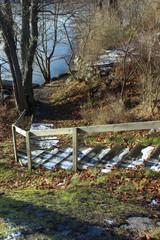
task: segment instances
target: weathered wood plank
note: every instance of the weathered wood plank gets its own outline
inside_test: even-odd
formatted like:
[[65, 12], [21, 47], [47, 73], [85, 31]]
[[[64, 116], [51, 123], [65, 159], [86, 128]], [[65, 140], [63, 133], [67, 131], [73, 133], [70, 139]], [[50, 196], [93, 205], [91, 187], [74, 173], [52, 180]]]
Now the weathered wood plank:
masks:
[[117, 145], [110, 150], [97, 164], [97, 166], [105, 165], [109, 162], [112, 162], [114, 158], [120, 154], [124, 149], [124, 147], [120, 145], [117, 144]]
[[147, 122], [142, 122], [124, 123], [116, 124], [102, 125], [94, 126], [82, 127], [78, 127], [78, 133], [85, 133], [102, 132], [119, 131], [126, 131], [139, 130], [156, 129], [160, 128], [160, 121], [145, 121]]
[[18, 118], [14, 125], [16, 126], [23, 121], [21, 120], [24, 120], [24, 115], [26, 114], [26, 110], [24, 110], [20, 116]]
[[32, 160], [32, 165], [35, 167], [41, 166], [43, 164], [51, 160], [56, 157], [60, 150], [61, 149], [56, 148], [58, 147], [54, 147], [51, 149], [43, 151], [43, 153], [37, 156], [33, 159]]
[[[160, 128], [160, 121], [145, 121], [147, 122], [142, 122], [124, 123], [117, 124], [101, 125], [95, 126], [79, 127], [77, 128], [77, 132], [80, 133], [88, 133], [101, 132], [120, 131], [126, 131], [151, 129], [155, 129]], [[36, 136], [48, 136], [55, 135], [68, 134], [72, 134], [73, 130], [73, 128], [61, 128], [57, 129], [45, 130], [41, 131], [31, 130], [31, 133]]]
[[78, 145], [77, 132], [77, 128], [73, 128], [72, 142], [73, 146], [73, 171], [77, 172], [75, 171], [77, 171], [77, 167], [78, 153]]
[[[31, 151], [40, 149], [45, 150], [43, 149], [48, 149], [53, 146], [56, 146], [59, 141], [58, 139], [46, 140], [40, 140], [36, 141], [36, 139], [31, 139], [30, 137]], [[23, 142], [21, 144], [21, 149], [25, 149], [26, 148], [26, 144], [27, 143]]]
[[145, 146], [140, 144], [139, 144], [135, 146], [126, 156], [123, 160], [118, 166], [118, 168], [125, 168], [130, 164], [137, 158], [141, 156], [142, 154], [141, 152], [144, 147], [145, 149]]
[[71, 134], [71, 136], [73, 132], [73, 128], [60, 128], [58, 129], [41, 130], [32, 130], [30, 131], [33, 136], [51, 136], [56, 135]]
[[[39, 149], [35, 149], [31, 151], [32, 161], [32, 166], [35, 167], [39, 164], [40, 165], [49, 160], [50, 158], [55, 156], [55, 148], [57, 153], [60, 149], [54, 146], [51, 147], [51, 148], [43, 150]], [[26, 166], [28, 161], [26, 146], [27, 145], [23, 143], [25, 142], [22, 142], [19, 150], [18, 151], [18, 157], [22, 164]]]
[[126, 147], [117, 144], [117, 145], [110, 150], [96, 165], [96, 166], [101, 168], [103, 169], [102, 172], [106, 172], [106, 168], [108, 173], [109, 169], [111, 172], [111, 169], [121, 162], [127, 154], [129, 152], [129, 148], [124, 148]]
[[31, 153], [30, 138], [30, 133], [28, 130], [26, 133], [26, 143], [27, 151], [28, 165], [28, 170], [31, 170], [32, 168], [32, 158]]
[[24, 130], [16, 126], [15, 127], [16, 132], [17, 132], [24, 136], [25, 138], [27, 136], [27, 132]]
[[18, 162], [18, 158], [17, 149], [16, 138], [15, 127], [16, 126], [12, 125], [12, 129], [13, 143], [14, 149], [15, 161]]

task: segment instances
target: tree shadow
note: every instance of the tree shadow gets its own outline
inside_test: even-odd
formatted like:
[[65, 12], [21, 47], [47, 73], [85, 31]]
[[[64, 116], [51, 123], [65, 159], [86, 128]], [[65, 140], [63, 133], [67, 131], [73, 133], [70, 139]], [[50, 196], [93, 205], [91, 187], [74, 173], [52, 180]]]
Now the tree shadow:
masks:
[[79, 112], [80, 112], [80, 105], [76, 102], [72, 103], [74, 102], [67, 101], [69, 102], [62, 104], [54, 105], [51, 103], [39, 102], [39, 103], [35, 110], [33, 115], [34, 115], [33, 121], [36, 122], [41, 122], [57, 120], [81, 120], [82, 118], [82, 117]]
[[[61, 213], [60, 211], [56, 211], [42, 204], [38, 206], [30, 201], [31, 202], [26, 201], [13, 199], [12, 196], [5, 193], [0, 193], [0, 205], [1, 227], [3, 218], [3, 229], [0, 233], [0, 239], [6, 239], [6, 237], [10, 235], [14, 240], [14, 234], [19, 233], [20, 239], [34, 239], [35, 236], [43, 237], [43, 239], [61, 239], [90, 240], [95, 239], [99, 240], [103, 239], [110, 240], [123, 239], [125, 240], [130, 239], [122, 235], [116, 235], [113, 231], [113, 229], [108, 229], [107, 227], [103, 227], [89, 224], [88, 222], [81, 221], [80, 219], [76, 219]], [[54, 192], [44, 192], [44, 196], [46, 194], [50, 195], [54, 195]], [[39, 197], [43, 196], [41, 191]], [[2, 234], [4, 229], [5, 235]], [[28, 238], [32, 236], [34, 238]], [[41, 237], [37, 239], [42, 239]], [[9, 231], [6, 230], [9, 229]]]

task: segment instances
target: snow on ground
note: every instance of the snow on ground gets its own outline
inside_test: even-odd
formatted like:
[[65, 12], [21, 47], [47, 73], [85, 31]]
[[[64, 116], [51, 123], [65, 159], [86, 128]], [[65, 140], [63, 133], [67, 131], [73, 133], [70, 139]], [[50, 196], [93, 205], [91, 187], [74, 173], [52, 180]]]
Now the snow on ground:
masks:
[[52, 129], [54, 126], [54, 124], [50, 124], [36, 123], [32, 123], [31, 126], [30, 130], [32, 131], [33, 130], [38, 130], [36, 131], [41, 130], [45, 130]]
[[[71, 169], [73, 166], [73, 158], [72, 160], [73, 156], [71, 159], [66, 159], [66, 160], [62, 162], [61, 167], [64, 169]], [[86, 148], [88, 149], [83, 149], [78, 152], [78, 161], [80, 161], [84, 156], [90, 152], [91, 152], [92, 148]]]
[[[41, 137], [39, 141], [37, 138], [38, 145], [40, 149], [48, 149], [53, 146], [57, 146], [56, 145], [59, 141], [59, 139], [57, 139], [57, 136], [48, 136], [50, 137], [46, 136], [48, 137]], [[39, 130], [43, 131], [45, 130], [52, 129], [54, 128], [54, 124], [50, 124], [38, 123], [34, 123], [32, 124], [31, 125], [30, 131], [31, 129], [31, 131], [34, 130], [38, 131]]]
[[[99, 57], [99, 61], [96, 62], [95, 65], [100, 67], [102, 71], [105, 68], [110, 69], [110, 65], [114, 65], [113, 64], [121, 62], [124, 57], [126, 53], [126, 50], [129, 54], [129, 52], [133, 51], [133, 48], [132, 48], [128, 50], [124, 49], [114, 50], [109, 50], [105, 51], [105, 53]], [[126, 60], [128, 61], [131, 59], [127, 56]]]
[[133, 169], [137, 166], [142, 165], [144, 162], [145, 161], [147, 160], [154, 148], [155, 147], [149, 146], [147, 147], [143, 149], [142, 148], [141, 154], [142, 152], [142, 155], [139, 159], [135, 160], [133, 158], [133, 162], [126, 167], [128, 168], [132, 168]]
[[34, 163], [35, 161], [37, 165], [39, 165], [51, 158], [55, 156], [54, 155], [58, 153], [59, 149], [57, 148], [56, 148], [52, 150], [51, 151], [42, 153], [42, 155], [39, 155], [41, 156], [35, 158], [34, 161]]
[[83, 169], [87, 169], [89, 167], [94, 167], [94, 165], [106, 155], [110, 150], [109, 148], [105, 149], [102, 149], [101, 152], [94, 157], [92, 158], [90, 163], [86, 163], [83, 165]]
[[150, 203], [152, 205], [160, 206], [160, 203], [156, 202], [157, 201], [153, 199]]
[[151, 167], [151, 170], [158, 172], [160, 172], [160, 163], [159, 163], [155, 164], [155, 165]]
[[100, 160], [112, 149], [108, 148], [106, 149], [102, 149], [98, 157], [99, 161]]
[[46, 139], [47, 140], [44, 139], [43, 141], [39, 141], [38, 144], [39, 148], [44, 149], [48, 149], [52, 147], [52, 146], [56, 146], [59, 141], [59, 139], [48, 139], [50, 140]]
[[[31, 152], [31, 154], [32, 160], [36, 157], [42, 153], [43, 153], [44, 150], [35, 150]], [[28, 162], [28, 157], [27, 156], [23, 156], [19, 158], [21, 159], [21, 160], [24, 164]]]
[[129, 151], [129, 148], [125, 148], [118, 156], [116, 156], [110, 161], [105, 165], [105, 169], [102, 169], [101, 172], [106, 173], [112, 170], [112, 168], [118, 164], [124, 157]]
[[45, 162], [42, 166], [47, 168], [50, 169], [54, 168], [56, 165], [57, 164], [61, 161], [69, 156], [73, 151], [74, 150], [70, 147], [68, 148], [63, 152], [60, 153], [54, 157], [52, 158], [54, 159], [52, 159], [46, 163]]
[[[49, 152], [46, 150], [56, 145], [59, 141], [56, 136], [50, 136], [48, 137], [41, 137], [37, 138], [37, 143], [40, 150], [36, 150], [32, 151], [32, 158], [37, 164], [43, 164], [44, 167], [51, 169], [57, 165], [60, 161], [64, 160], [61, 165], [61, 167], [65, 169], [69, 169], [73, 167], [73, 163], [71, 155], [73, 151], [72, 147], [68, 147], [67, 149], [62, 152], [59, 148], [55, 147]], [[137, 166], [141, 165], [148, 159], [154, 148], [155, 147], [149, 146], [141, 150], [142, 156], [137, 159], [132, 159], [132, 162], [126, 167], [134, 169]], [[116, 156], [105, 164], [103, 169], [101, 169], [101, 172], [105, 173], [111, 171], [113, 167], [117, 165], [124, 157], [129, 151], [129, 148], [125, 148], [118, 156]], [[102, 160], [102, 158], [111, 150], [108, 148], [104, 149], [102, 149], [99, 154], [92, 158], [90, 162], [86, 163], [83, 165], [83, 169], [87, 169], [89, 167], [94, 167], [94, 166], [97, 162]], [[53, 129], [54, 125], [52, 124], [38, 123], [33, 123], [31, 126], [31, 130], [44, 130]], [[78, 154], [78, 161], [79, 161], [88, 154], [92, 151], [92, 148], [80, 148]], [[150, 168], [154, 171], [160, 172], [160, 163], [157, 163]], [[27, 156], [20, 157], [22, 158], [20, 159], [25, 163], [27, 163]], [[115, 53], [116, 55], [116, 50]], [[69, 157], [68, 159], [66, 158]], [[46, 161], [49, 160], [48, 162]], [[45, 162], [44, 164], [42, 163]]]
[[78, 155], [78, 161], [79, 161], [86, 155], [90, 152], [91, 152], [92, 148], [89, 148], [85, 149], [79, 152], [81, 153]]

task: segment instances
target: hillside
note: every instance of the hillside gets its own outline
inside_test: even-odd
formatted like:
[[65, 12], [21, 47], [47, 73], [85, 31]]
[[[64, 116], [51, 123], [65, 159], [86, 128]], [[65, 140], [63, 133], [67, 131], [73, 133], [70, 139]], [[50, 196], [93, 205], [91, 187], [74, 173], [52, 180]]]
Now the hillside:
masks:
[[[97, 168], [91, 168], [76, 171], [54, 168], [50, 170], [42, 167], [29, 171], [19, 163], [15, 163], [12, 139], [11, 125], [15, 122], [19, 115], [16, 109], [13, 98], [6, 99], [5, 105], [0, 105], [0, 239], [57, 240], [160, 240], [160, 173], [147, 169], [142, 165], [133, 169], [119, 169], [113, 168], [109, 173], [103, 173]], [[160, 65], [160, 53], [159, 34], [160, 18], [158, 1], [125, 1], [121, 1], [119, 11], [112, 9], [99, 9], [91, 20], [86, 22], [80, 19], [83, 26], [78, 36], [78, 44], [74, 66], [74, 71], [52, 80], [50, 84], [42, 85], [34, 89], [35, 103], [35, 109], [33, 115], [33, 122], [42, 123], [53, 123], [55, 128], [66, 127], [73, 127], [138, 121], [159, 120], [160, 116], [160, 77], [159, 73]], [[153, 129], [145, 131], [115, 132], [79, 135], [79, 144], [88, 147], [97, 146], [113, 148], [117, 144], [131, 149], [138, 144], [157, 147], [160, 143], [160, 129]], [[121, 51], [123, 56], [119, 57], [117, 63], [110, 63], [106, 66], [106, 55], [102, 60], [102, 56], [108, 52]], [[70, 135], [61, 135], [58, 147], [64, 147], [73, 143]], [[17, 135], [17, 147], [24, 140], [21, 136]], [[26, 116], [26, 122], [30, 122], [32, 116]], [[97, 65], [101, 60], [105, 62], [104, 66]], [[126, 21], [121, 21], [124, 16]]]

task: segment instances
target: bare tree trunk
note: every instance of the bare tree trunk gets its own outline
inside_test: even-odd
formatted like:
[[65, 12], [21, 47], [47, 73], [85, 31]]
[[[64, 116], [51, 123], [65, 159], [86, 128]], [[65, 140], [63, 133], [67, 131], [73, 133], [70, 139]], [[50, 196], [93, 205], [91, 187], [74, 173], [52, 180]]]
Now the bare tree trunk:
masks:
[[[36, 58], [38, 66], [41, 72], [41, 74], [45, 83], [49, 83], [51, 79], [51, 69], [50, 71], [51, 65], [51, 61], [54, 54], [57, 43], [58, 33], [58, 16], [60, 7], [60, 3], [59, 2], [55, 2], [57, 3], [54, 3], [54, 11], [50, 11], [51, 16], [53, 16], [53, 34], [52, 38], [48, 39], [47, 17], [46, 14], [47, 10], [45, 8], [42, 12], [42, 22], [43, 20], [42, 26], [42, 30], [40, 46], [37, 50]], [[51, 46], [49, 50], [48, 44], [49, 40], [52, 40], [53, 42], [52, 46]]]
[[7, 55], [12, 74], [14, 86], [16, 103], [19, 110], [19, 111], [23, 111], [25, 108], [25, 101], [24, 90], [22, 84], [22, 76], [21, 72], [17, 55], [15, 42], [14, 40], [13, 23], [12, 14], [10, 6], [10, 1], [8, 0], [3, 1], [6, 3], [4, 5], [5, 15], [2, 11], [1, 5], [0, 8], [0, 23], [2, 28], [3, 36], [3, 37], [5, 41], [5, 51]]
[[21, 40], [21, 54], [22, 68], [23, 74], [25, 70], [25, 66], [28, 53], [29, 45], [29, 37], [28, 37], [30, 34], [30, 29], [29, 25], [30, 13], [29, 11], [30, 3], [28, 0], [21, 0], [21, 9], [22, 23]]
[[20, 69], [20, 62], [18, 58], [17, 52], [17, 48], [14, 29], [13, 22], [12, 11], [11, 7], [10, 0], [3, 0], [3, 3], [0, 3], [0, 25], [2, 29], [4, 41], [5, 41], [5, 52], [7, 56], [9, 63], [13, 79], [13, 83], [16, 101], [19, 111], [23, 111], [25, 108], [30, 109], [34, 105], [34, 101], [32, 87], [32, 74], [33, 70], [32, 67], [35, 53], [37, 45], [38, 32], [37, 28], [38, 16], [38, 0], [22, 0], [21, 3], [22, 12], [21, 15], [22, 19], [21, 44], [21, 51], [22, 65]]
[[[34, 98], [33, 94], [32, 85], [33, 64], [35, 52], [37, 47], [38, 31], [37, 25], [38, 19], [38, 0], [32, 0], [31, 3], [31, 7], [30, 5], [31, 10], [30, 14], [30, 18], [27, 16], [24, 22], [32, 21], [31, 22], [31, 27], [30, 31], [28, 27], [27, 26], [27, 30], [31, 32], [31, 37], [28, 32], [28, 39], [30, 37], [30, 39], [29, 40], [25, 42], [25, 47], [27, 48], [28, 45], [28, 49], [25, 49], [25, 52], [22, 51], [22, 56], [26, 57], [25, 58], [25, 60], [23, 62], [23, 79], [25, 95], [27, 103], [27, 108], [30, 109], [34, 106]], [[26, 28], [25, 23], [22, 27], [22, 41], [25, 35]], [[24, 2], [27, 0], [23, 0]]]

